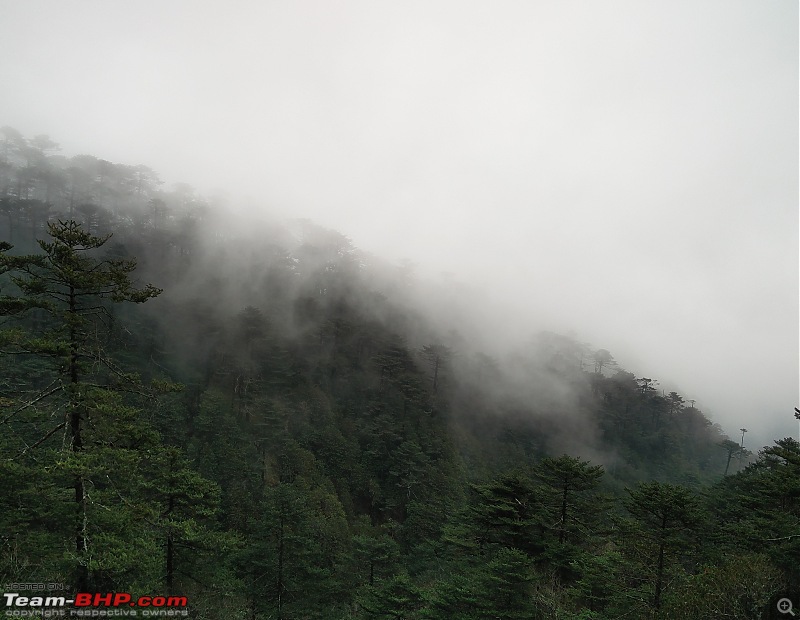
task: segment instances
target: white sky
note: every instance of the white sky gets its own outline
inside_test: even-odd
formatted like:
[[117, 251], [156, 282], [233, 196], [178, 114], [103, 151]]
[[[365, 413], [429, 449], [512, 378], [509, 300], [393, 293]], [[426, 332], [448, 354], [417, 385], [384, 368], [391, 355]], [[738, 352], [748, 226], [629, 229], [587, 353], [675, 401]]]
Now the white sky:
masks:
[[150, 165], [168, 182], [185, 181], [205, 191], [221, 187], [253, 208], [263, 206], [339, 229], [360, 247], [392, 259], [411, 258], [423, 273], [451, 272], [473, 285], [502, 313], [505, 333], [526, 334], [537, 329], [571, 330], [597, 347], [608, 348], [629, 370], [675, 385], [736, 437], [739, 426], [749, 427], [750, 448], [799, 431], [791, 413], [798, 399], [798, 9], [796, 0], [635, 0], [487, 2], [458, 1], [119, 1], [0, 0], [0, 122], [29, 135], [48, 133], [69, 154], [88, 153], [121, 163]]

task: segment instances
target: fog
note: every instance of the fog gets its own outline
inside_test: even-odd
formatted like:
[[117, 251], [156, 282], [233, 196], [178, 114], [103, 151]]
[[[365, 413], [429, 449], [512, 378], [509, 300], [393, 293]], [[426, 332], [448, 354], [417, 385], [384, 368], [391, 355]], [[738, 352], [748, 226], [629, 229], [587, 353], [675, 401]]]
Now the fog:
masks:
[[792, 413], [798, 399], [798, 11], [796, 2], [713, 1], [479, 2], [73, 2], [0, 0], [0, 122], [28, 135], [49, 134], [67, 155], [89, 153], [115, 162], [151, 166], [167, 184], [186, 181], [205, 194], [224, 195], [232, 217], [259, 211], [308, 218], [346, 234], [357, 247], [391, 261], [409, 260], [427, 285], [460, 292], [459, 305], [470, 304], [485, 339], [518, 346], [540, 329], [567, 333], [610, 351], [624, 368], [682, 392], [731, 434], [746, 426], [748, 448], [799, 432]]

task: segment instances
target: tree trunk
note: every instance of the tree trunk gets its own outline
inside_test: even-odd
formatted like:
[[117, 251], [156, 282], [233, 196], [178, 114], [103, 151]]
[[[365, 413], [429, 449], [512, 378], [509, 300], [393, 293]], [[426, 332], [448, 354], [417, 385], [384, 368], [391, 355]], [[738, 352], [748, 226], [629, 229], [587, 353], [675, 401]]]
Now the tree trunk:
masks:
[[561, 520], [559, 536], [559, 543], [562, 544], [565, 542], [566, 532], [567, 500], [568, 498], [568, 493], [569, 487], [565, 483], [562, 500], [561, 515]]
[[[70, 345], [69, 374], [72, 391], [70, 395], [71, 404], [70, 419], [70, 426], [72, 443], [71, 450], [76, 453], [82, 451], [81, 412], [77, 391], [79, 381], [78, 366], [78, 340], [74, 321], [76, 316], [77, 300], [75, 289], [71, 286], [69, 290], [69, 312], [70, 320], [69, 337]], [[87, 563], [88, 559], [87, 528], [87, 511], [85, 491], [85, 482], [83, 477], [80, 473], [75, 476], [74, 485], [74, 492], [76, 508], [76, 522], [75, 527], [77, 562], [76, 571], [76, 587], [79, 592], [89, 591], [89, 571]]]
[[[174, 576], [174, 540], [172, 531], [169, 531], [167, 536], [166, 547], [165, 570], [166, 568], [166, 584], [167, 594], [173, 594]], [[174, 496], [170, 495], [168, 499], [168, 504], [167, 515], [170, 515], [174, 508]]]
[[653, 605], [655, 609], [659, 609], [661, 604], [661, 597], [663, 577], [664, 567], [665, 543], [664, 539], [666, 527], [666, 515], [662, 517], [661, 538], [659, 548], [659, 556], [657, 569], [654, 599]]
[[282, 620], [282, 613], [283, 591], [284, 587], [283, 578], [284, 550], [284, 517], [282, 514], [279, 519], [279, 534], [278, 561], [277, 590], [277, 619]]

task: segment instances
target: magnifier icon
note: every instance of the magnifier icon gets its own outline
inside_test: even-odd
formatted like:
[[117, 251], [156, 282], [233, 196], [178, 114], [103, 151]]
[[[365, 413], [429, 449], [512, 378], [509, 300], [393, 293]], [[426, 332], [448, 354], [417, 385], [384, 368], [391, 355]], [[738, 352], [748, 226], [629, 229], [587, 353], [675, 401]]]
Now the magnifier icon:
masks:
[[776, 607], [778, 611], [783, 614], [789, 614], [794, 617], [796, 616], [793, 610], [793, 604], [791, 600], [787, 598], [782, 598], [777, 601]]

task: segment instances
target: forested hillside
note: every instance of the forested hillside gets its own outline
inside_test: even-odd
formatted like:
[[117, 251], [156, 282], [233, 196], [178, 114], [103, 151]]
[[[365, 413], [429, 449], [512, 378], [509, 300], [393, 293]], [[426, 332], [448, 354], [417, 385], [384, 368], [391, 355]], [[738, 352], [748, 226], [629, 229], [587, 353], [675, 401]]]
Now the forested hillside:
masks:
[[215, 619], [320, 618], [758, 618], [777, 594], [800, 587], [800, 443], [784, 438], [753, 456], [681, 395], [617, 365], [611, 353], [555, 333], [522, 336], [515, 350], [486, 353], [478, 338], [415, 304], [413, 274], [357, 251], [345, 236], [305, 221], [227, 220], [225, 210], [182, 186], [164, 190], [155, 171], [87, 156], [63, 157], [48, 137], [27, 138], [5, 127], [0, 140], [0, 486], [0, 581], [66, 584], [67, 590], [186, 595], [190, 617]]

